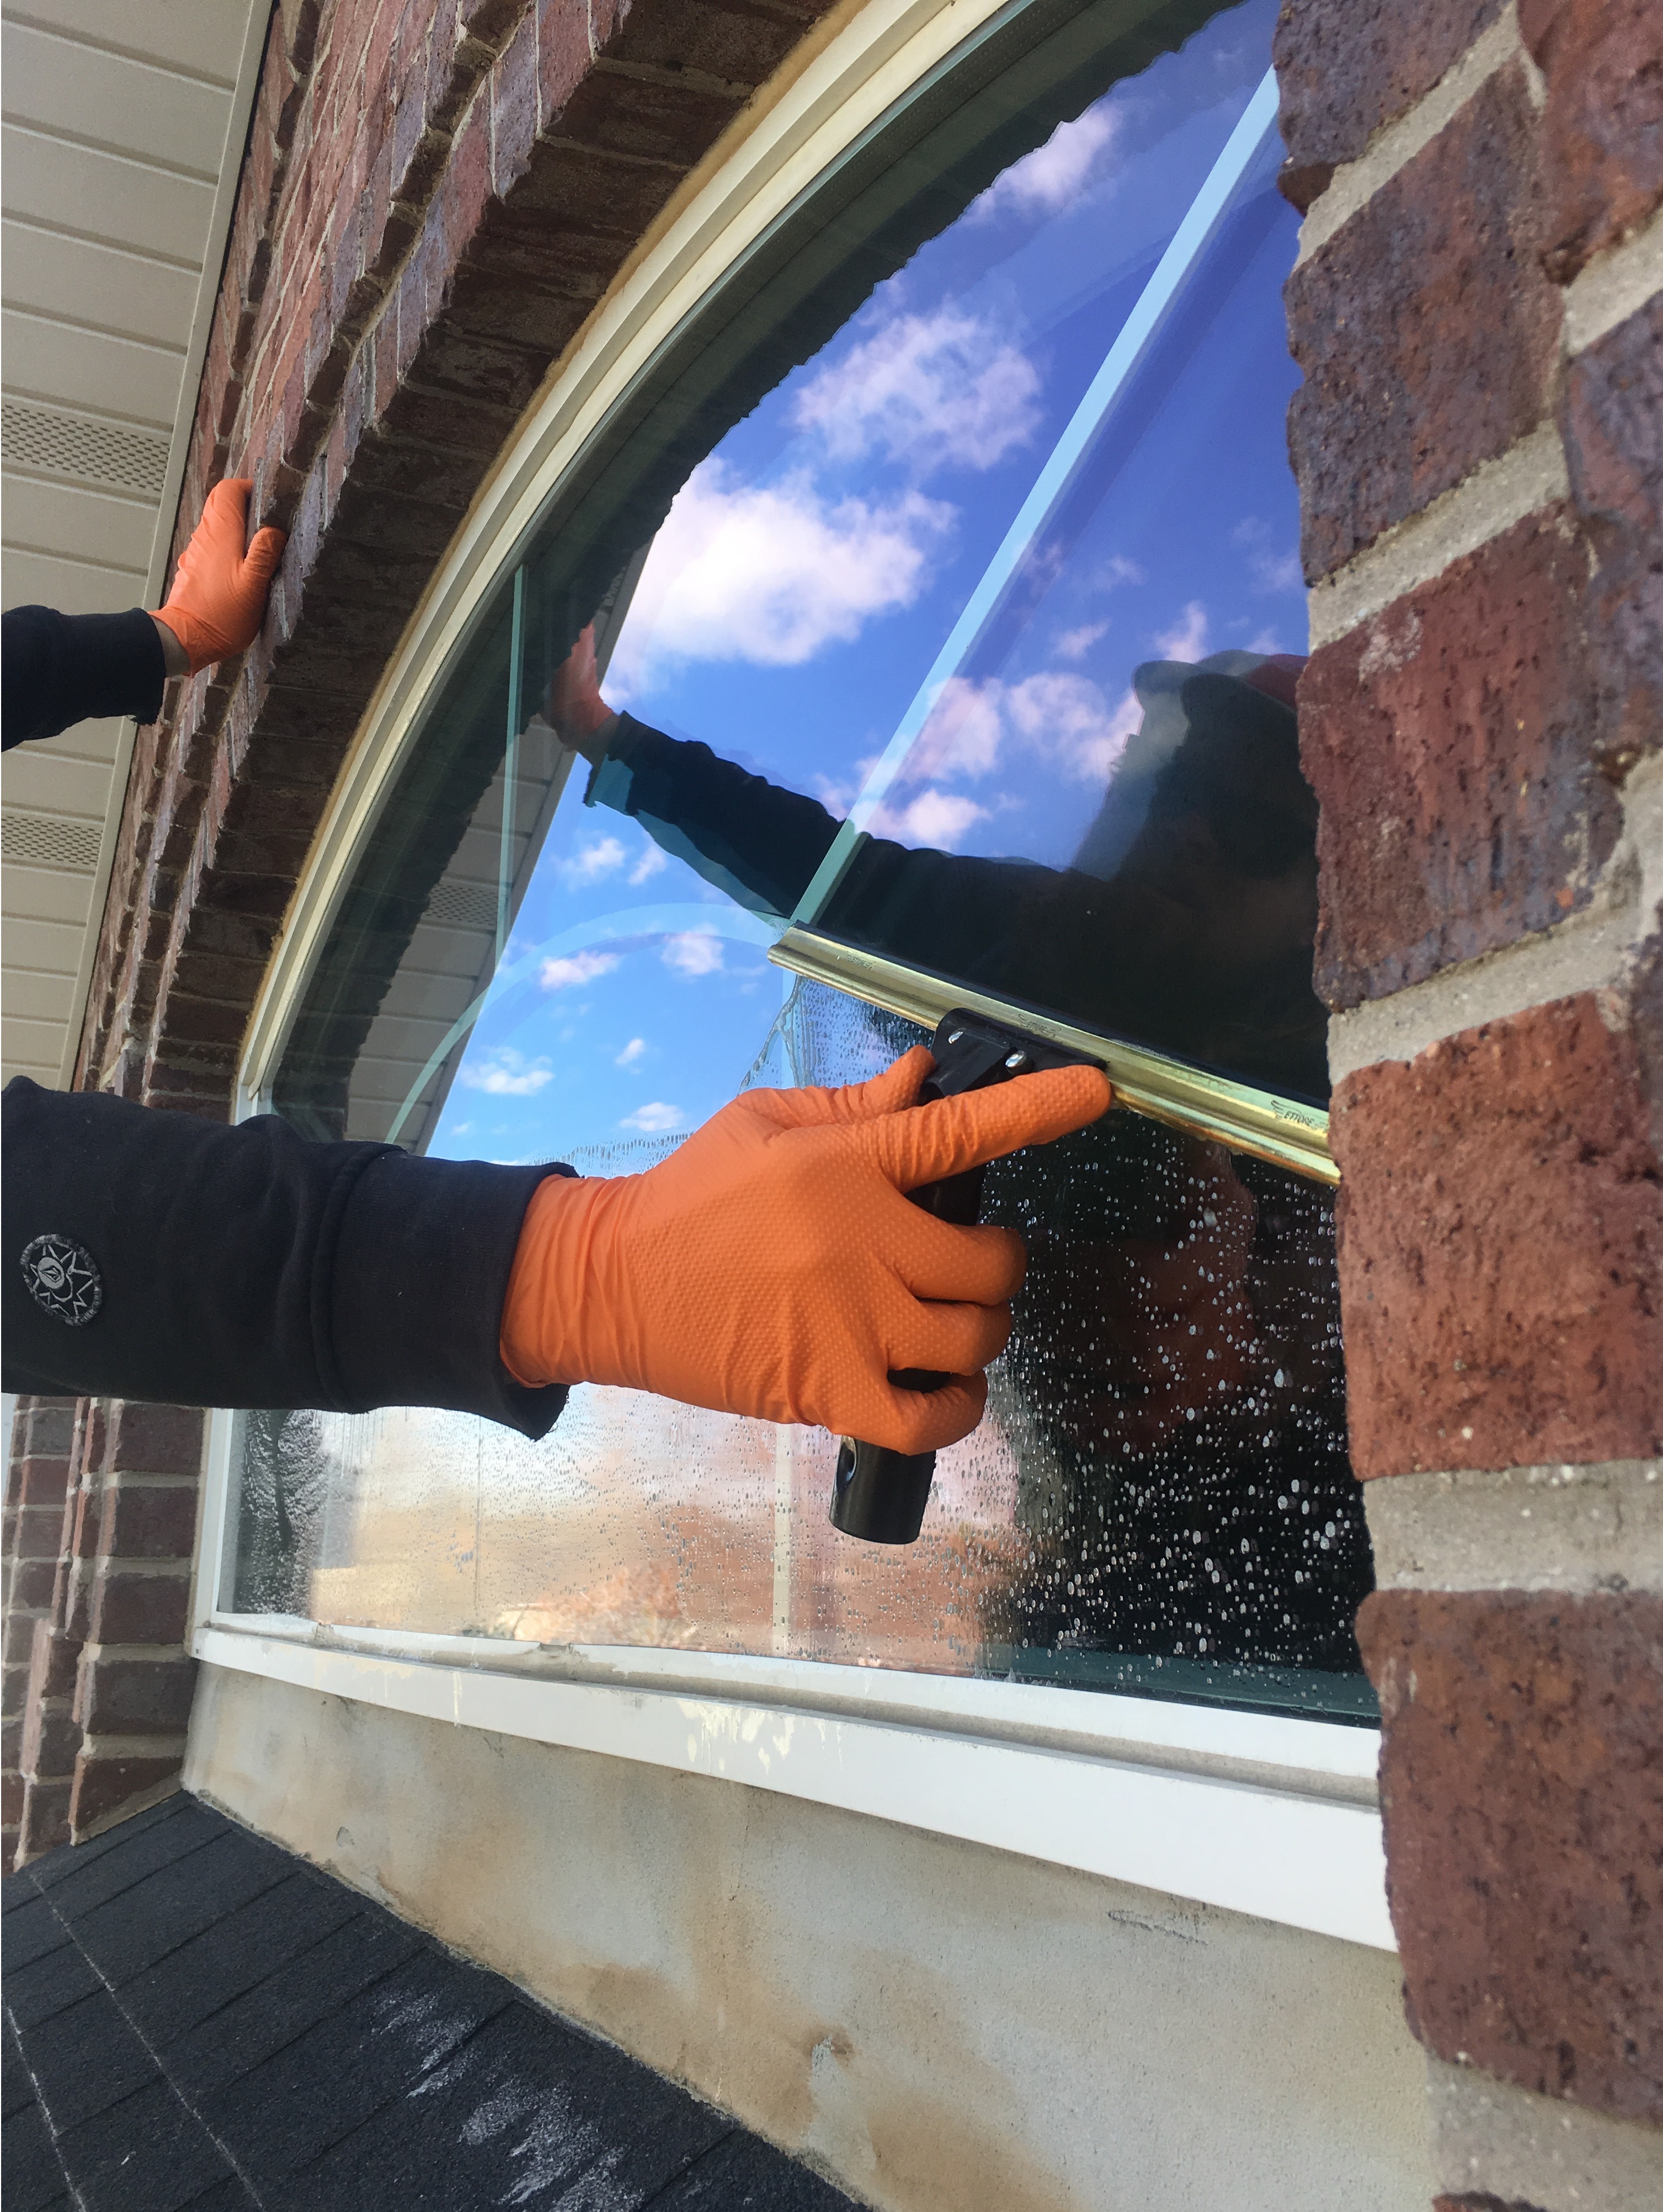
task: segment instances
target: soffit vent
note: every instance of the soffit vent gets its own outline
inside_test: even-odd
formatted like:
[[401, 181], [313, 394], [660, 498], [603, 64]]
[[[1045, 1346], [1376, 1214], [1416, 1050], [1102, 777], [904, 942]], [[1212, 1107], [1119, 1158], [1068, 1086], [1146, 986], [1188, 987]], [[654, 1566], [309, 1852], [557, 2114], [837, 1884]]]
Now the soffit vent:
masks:
[[58, 817], [7, 808], [0, 815], [0, 856], [8, 863], [37, 866], [82, 873], [91, 873], [97, 868], [103, 825], [94, 821]]
[[496, 885], [463, 879], [442, 878], [428, 899], [423, 918], [430, 923], [478, 930], [495, 931], [498, 917], [498, 899]]
[[167, 436], [8, 398], [0, 406], [0, 453], [7, 465], [58, 477], [69, 477], [159, 498], [163, 488], [169, 448]]

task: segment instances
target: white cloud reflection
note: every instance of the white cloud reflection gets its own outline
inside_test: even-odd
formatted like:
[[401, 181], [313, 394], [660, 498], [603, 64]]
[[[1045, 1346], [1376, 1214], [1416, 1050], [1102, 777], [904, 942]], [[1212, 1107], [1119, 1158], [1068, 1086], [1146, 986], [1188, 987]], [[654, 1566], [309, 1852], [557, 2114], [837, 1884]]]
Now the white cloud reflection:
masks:
[[1191, 600], [1185, 607], [1181, 616], [1168, 631], [1156, 635], [1154, 641], [1161, 658], [1193, 662], [1205, 656], [1209, 633], [1207, 611], [1199, 600]]
[[745, 661], [763, 665], [800, 665], [829, 644], [852, 641], [869, 618], [911, 605], [926, 582], [926, 556], [956, 519], [952, 507], [913, 491], [887, 501], [823, 497], [809, 478], [798, 476], [767, 487], [745, 485], [717, 457], [695, 469], [655, 538], [609, 672], [608, 692], [624, 699], [647, 685], [665, 660]]
[[552, 991], [585, 984], [612, 971], [620, 964], [621, 954], [586, 951], [543, 960], [538, 975], [543, 989]]
[[1039, 425], [1041, 378], [1032, 362], [988, 319], [968, 313], [950, 301], [930, 315], [899, 314], [810, 380], [796, 399], [792, 417], [798, 426], [817, 431], [829, 455], [839, 462], [863, 459], [876, 451], [920, 477], [945, 465], [985, 471], [1032, 438]]
[[560, 873], [567, 884], [573, 888], [586, 887], [616, 872], [625, 863], [626, 852], [619, 839], [609, 835], [580, 848], [571, 858], [560, 864]]
[[664, 964], [679, 973], [692, 978], [719, 971], [724, 968], [723, 941], [714, 931], [699, 930], [671, 934], [665, 939], [660, 953]]
[[1056, 214], [1074, 203], [1120, 135], [1123, 118], [1106, 100], [1074, 119], [1059, 124], [1046, 143], [1008, 168], [985, 193], [976, 206], [988, 214], [1009, 207], [1028, 216]]
[[[552, 1069], [547, 1059], [531, 1060], [517, 1050], [505, 1046], [475, 1065], [465, 1061], [459, 1071], [459, 1080], [466, 1087], [495, 1096], [522, 1097], [534, 1096], [552, 1080]], [[466, 1125], [459, 1125], [457, 1133]]]
[[665, 1133], [679, 1128], [684, 1125], [684, 1114], [678, 1105], [654, 1100], [645, 1104], [621, 1120], [619, 1127], [646, 1133]]

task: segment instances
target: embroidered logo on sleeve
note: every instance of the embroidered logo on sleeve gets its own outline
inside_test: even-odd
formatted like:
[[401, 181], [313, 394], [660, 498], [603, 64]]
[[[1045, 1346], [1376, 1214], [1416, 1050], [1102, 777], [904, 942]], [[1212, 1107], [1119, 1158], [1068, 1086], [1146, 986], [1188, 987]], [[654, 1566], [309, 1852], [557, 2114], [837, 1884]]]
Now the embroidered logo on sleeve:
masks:
[[37, 1237], [21, 1252], [21, 1263], [31, 1296], [52, 1316], [70, 1328], [84, 1326], [94, 1318], [101, 1304], [104, 1287], [98, 1270], [88, 1250], [61, 1235], [47, 1234]]

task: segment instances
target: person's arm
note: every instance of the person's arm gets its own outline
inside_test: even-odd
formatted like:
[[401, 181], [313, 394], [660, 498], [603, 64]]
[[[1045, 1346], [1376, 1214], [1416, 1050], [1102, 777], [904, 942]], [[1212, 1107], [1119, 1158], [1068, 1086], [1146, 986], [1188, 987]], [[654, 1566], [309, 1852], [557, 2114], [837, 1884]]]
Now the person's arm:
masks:
[[[512, 1168], [414, 1158], [385, 1144], [310, 1142], [270, 1115], [232, 1127], [91, 1093], [52, 1093], [19, 1078], [4, 1092], [4, 1388], [27, 1394], [104, 1395], [205, 1406], [366, 1411], [385, 1404], [433, 1407], [479, 1415], [540, 1437], [577, 1381], [631, 1385], [728, 1412], [824, 1425], [908, 1449], [934, 1449], [974, 1427], [986, 1395], [980, 1369], [1004, 1343], [1023, 1249], [1011, 1231], [938, 1223], [901, 1194], [1094, 1119], [1110, 1105], [1109, 1085], [1095, 1068], [1060, 1069], [947, 1101], [915, 1105], [931, 1056], [919, 1048], [865, 1086], [743, 1093], [658, 1167], [636, 1176], [580, 1180], [561, 1167]], [[892, 1369], [939, 1368], [959, 1380], [929, 1397], [890, 1384]]]
[[[551, 727], [592, 766], [584, 798], [637, 820], [654, 841], [738, 902], [769, 915], [791, 916], [842, 825], [820, 802], [744, 769], [698, 742], [676, 738], [607, 707], [598, 690], [592, 628], [585, 631], [550, 687], [547, 714]], [[838, 897], [840, 927], [867, 942], [901, 948], [906, 959], [973, 981], [994, 979], [1004, 958], [1024, 901], [1061, 879], [1037, 863], [959, 855], [869, 836], [860, 840]]]
[[43, 605], [9, 609], [0, 620], [3, 635], [3, 693], [0, 734], [6, 750], [20, 743], [46, 738], [83, 720], [130, 715], [140, 722], [154, 721], [160, 711], [167, 670], [163, 641], [155, 619], [140, 608], [117, 614], [67, 616]]
[[4, 1091], [4, 1388], [30, 1394], [110, 1395], [185, 1404], [361, 1411], [387, 1404], [425, 1405], [479, 1414], [537, 1437], [564, 1405], [564, 1389], [525, 1388], [501, 1363], [498, 1340], [503, 1304], [526, 1208], [537, 1185], [561, 1170], [425, 1160], [379, 1144], [308, 1142], [272, 1115], [231, 1127], [95, 1094], [50, 1092], [19, 1078]]
[[260, 628], [270, 582], [285, 544], [285, 533], [267, 526], [245, 547], [252, 479], [226, 479], [214, 488], [181, 559], [167, 602], [160, 611], [71, 617], [39, 605], [7, 611], [3, 622], [3, 700], [0, 703], [0, 742], [5, 746], [50, 738], [82, 720], [126, 715], [143, 724], [157, 719], [166, 679], [197, 672], [246, 650]]

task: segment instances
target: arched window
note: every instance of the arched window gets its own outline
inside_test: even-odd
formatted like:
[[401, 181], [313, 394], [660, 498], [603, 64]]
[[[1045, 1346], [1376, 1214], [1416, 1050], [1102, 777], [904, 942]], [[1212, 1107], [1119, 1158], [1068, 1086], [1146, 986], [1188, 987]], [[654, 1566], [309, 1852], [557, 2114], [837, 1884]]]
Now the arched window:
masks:
[[895, 84], [877, 70], [772, 161], [747, 141], [748, 198], [725, 170], [628, 280], [515, 444], [367, 725], [257, 1022], [246, 1091], [313, 1133], [385, 1139], [450, 1157], [568, 1160], [590, 1175], [647, 1167], [743, 1085], [842, 1081], [871, 1073], [955, 1006], [975, 1007], [1097, 1052], [1123, 1103], [1099, 1127], [992, 1172], [986, 1212], [1028, 1237], [1030, 1273], [982, 1428], [941, 1458], [923, 1539], [906, 1551], [859, 1546], [826, 1524], [834, 1439], [586, 1386], [540, 1444], [452, 1413], [248, 1415], [235, 1424], [228, 1610], [527, 1644], [666, 1647], [1026, 1681], [1361, 1721], [1373, 1712], [1350, 1626], [1372, 1570], [1345, 1443], [1322, 1010], [1311, 988], [1316, 806], [1300, 774], [1292, 689], [1306, 638], [1296, 500], [1283, 436], [1291, 386], [1280, 296], [1297, 220], [1275, 191], [1274, 2], [1056, 4], [1029, 0]]

